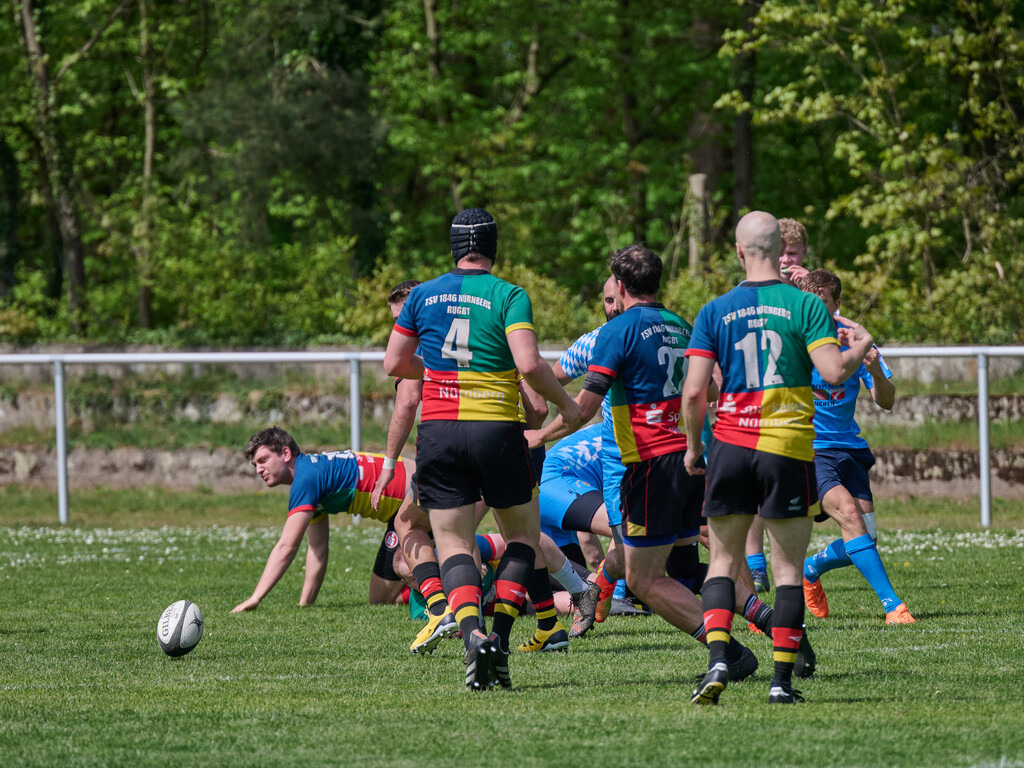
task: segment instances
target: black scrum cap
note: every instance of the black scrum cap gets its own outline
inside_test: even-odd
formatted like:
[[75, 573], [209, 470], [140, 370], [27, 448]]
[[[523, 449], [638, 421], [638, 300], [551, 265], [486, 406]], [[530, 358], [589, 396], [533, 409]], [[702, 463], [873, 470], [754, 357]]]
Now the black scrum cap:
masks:
[[482, 254], [494, 261], [496, 257], [497, 247], [497, 227], [493, 218], [486, 210], [479, 208], [470, 208], [459, 212], [453, 219], [450, 232], [451, 251], [456, 264], [467, 254], [473, 252]]

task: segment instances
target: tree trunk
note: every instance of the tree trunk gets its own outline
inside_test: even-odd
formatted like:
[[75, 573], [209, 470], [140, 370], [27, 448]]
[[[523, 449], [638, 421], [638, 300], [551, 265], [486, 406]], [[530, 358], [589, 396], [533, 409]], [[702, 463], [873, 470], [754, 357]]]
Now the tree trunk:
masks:
[[137, 299], [140, 328], [149, 329], [153, 328], [152, 309], [152, 234], [155, 203], [153, 192], [153, 162], [155, 151], [156, 121], [155, 92], [155, 80], [152, 63], [152, 51], [149, 37], [147, 0], [139, 0], [140, 52], [143, 69], [144, 101], [144, 145], [142, 187], [142, 204], [139, 219], [136, 226], [135, 248], [138, 282]]
[[43, 184], [48, 188], [48, 197], [56, 207], [55, 216], [59, 227], [61, 248], [66, 277], [70, 332], [77, 333], [84, 328], [85, 290], [84, 248], [81, 238], [81, 229], [77, 204], [72, 190], [71, 175], [64, 158], [62, 145], [53, 115], [53, 96], [46, 56], [37, 33], [34, 0], [21, 0], [21, 15], [23, 38], [35, 87], [36, 122], [33, 128], [41, 150]]
[[[629, 219], [632, 225], [634, 243], [645, 243], [647, 238], [648, 213], [647, 208], [647, 176], [649, 169], [641, 163], [633, 159], [633, 154], [643, 140], [641, 125], [637, 115], [639, 104], [629, 69], [623, 66], [620, 84], [623, 133], [628, 150], [628, 159], [626, 169], [629, 187], [626, 195]], [[630, 0], [619, 0], [621, 25], [619, 33], [619, 52], [621, 61], [626, 62], [632, 60], [633, 48], [634, 27], [628, 20]]]
[[[738, 113], [733, 119], [733, 171], [734, 179], [733, 202], [734, 206], [733, 220], [734, 226], [741, 216], [752, 207], [753, 150], [752, 111], [748, 109]], [[745, 103], [750, 104], [753, 99], [755, 80], [755, 53], [747, 53], [738, 57], [735, 71], [736, 85]], [[752, 29], [753, 18], [755, 10], [751, 1], [747, 0], [743, 9], [743, 29], [749, 33]]]
[[15, 268], [19, 253], [17, 234], [19, 193], [19, 172], [17, 160], [4, 135], [0, 133], [0, 299], [6, 297], [15, 285]]
[[[689, 132], [693, 148], [691, 156], [692, 174], [705, 176], [705, 193], [703, 201], [694, 200], [694, 205], [702, 205], [713, 196], [720, 180], [728, 167], [728, 160], [724, 148], [728, 143], [726, 135], [728, 130], [714, 114], [695, 108]], [[711, 54], [721, 46], [723, 26], [719, 18], [695, 16], [693, 24], [693, 37], [695, 50]], [[716, 236], [710, 229], [703, 234], [702, 254], [708, 254], [710, 242]], [[712, 92], [717, 85], [710, 80], [701, 84], [701, 91]]]

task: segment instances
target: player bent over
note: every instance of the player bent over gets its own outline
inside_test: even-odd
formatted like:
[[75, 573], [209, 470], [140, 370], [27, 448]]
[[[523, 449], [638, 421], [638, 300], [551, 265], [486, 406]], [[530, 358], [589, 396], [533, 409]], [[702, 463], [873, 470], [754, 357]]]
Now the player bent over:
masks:
[[[817, 490], [823, 511], [839, 523], [842, 536], [805, 561], [803, 587], [807, 608], [820, 619], [828, 616], [828, 602], [819, 578], [826, 572], [853, 564], [861, 572], [882, 603], [887, 624], [915, 623], [915, 619], [894, 591], [877, 549], [873, 502], [868, 473], [875, 460], [855, 421], [856, 403], [862, 381], [876, 404], [890, 411], [895, 401], [895, 388], [889, 378], [893, 375], [876, 348], [872, 347], [855, 374], [841, 384], [829, 384], [815, 370], [812, 380], [815, 410], [813, 423], [817, 432], [814, 441]], [[800, 284], [801, 289], [819, 296], [825, 303], [830, 315], [837, 312], [841, 302], [842, 284], [840, 278], [827, 270], [817, 269], [805, 276]]]
[[395, 478], [384, 489], [381, 502], [375, 510], [369, 503], [370, 493], [381, 471], [383, 456], [345, 451], [308, 454], [302, 453], [293, 437], [282, 428], [274, 427], [257, 432], [248, 442], [244, 453], [268, 487], [290, 485], [288, 517], [279, 540], [270, 553], [264, 570], [251, 596], [233, 609], [233, 613], [255, 609], [289, 568], [305, 535], [308, 541], [305, 575], [299, 606], [314, 605], [326, 572], [329, 550], [329, 515], [340, 513], [356, 514], [384, 522], [394, 517], [399, 536], [402, 532], [399, 520], [426, 515], [412, 503], [409, 485], [415, 467], [403, 461], [397, 462]]

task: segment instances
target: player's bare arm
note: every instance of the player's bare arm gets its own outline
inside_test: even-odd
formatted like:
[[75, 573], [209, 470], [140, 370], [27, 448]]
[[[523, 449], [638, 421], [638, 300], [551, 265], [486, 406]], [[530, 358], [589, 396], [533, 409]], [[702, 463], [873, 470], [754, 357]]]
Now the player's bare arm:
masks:
[[823, 379], [832, 384], [839, 384], [845, 381], [856, 372], [870, 349], [873, 342], [872, 336], [860, 325], [844, 317], [836, 315], [836, 319], [844, 326], [839, 328], [840, 341], [850, 348], [841, 351], [836, 344], [824, 344], [810, 352], [811, 360]]
[[541, 430], [527, 430], [526, 436], [531, 448], [535, 448], [548, 443], [553, 442], [573, 432], [590, 421], [600, 409], [603, 396], [583, 389], [577, 396], [575, 400], [580, 409], [580, 421], [574, 425], [567, 422], [564, 417], [560, 414]]
[[[422, 381], [414, 379], [402, 379], [397, 383], [395, 409], [392, 415], [387, 434], [385, 455], [392, 459], [397, 459], [410, 436], [422, 395]], [[384, 467], [371, 493], [371, 505], [375, 510], [379, 509], [379, 503], [385, 489], [395, 477], [395, 469]]]
[[583, 423], [580, 412], [579, 406], [558, 382], [551, 368], [540, 355], [534, 331], [526, 328], [512, 331], [507, 336], [509, 347], [518, 370], [525, 380], [534, 390], [557, 408], [565, 422], [575, 429]]
[[702, 475], [706, 471], [696, 465], [704, 452], [702, 437], [703, 425], [711, 388], [718, 389], [712, 378], [716, 362], [709, 358], [695, 355], [688, 358], [688, 369], [681, 396], [681, 407], [687, 438], [687, 448], [684, 460], [685, 468], [690, 475]]
[[312, 606], [315, 602], [325, 577], [329, 556], [329, 522], [326, 515], [307, 526], [307, 552], [304, 581], [299, 603], [300, 607]]
[[285, 573], [294, 558], [311, 519], [311, 511], [292, 513], [286, 522], [280, 538], [271, 551], [263, 572], [251, 596], [233, 609], [232, 614], [255, 609]]
[[393, 330], [385, 352], [384, 369], [389, 376], [413, 379], [422, 379], [424, 375], [424, 366], [422, 358], [416, 352], [418, 338], [408, 336]]
[[877, 348], [872, 347], [864, 358], [864, 365], [873, 378], [873, 386], [870, 391], [873, 400], [877, 405], [885, 410], [892, 410], [895, 402], [896, 395], [894, 383], [884, 374]]

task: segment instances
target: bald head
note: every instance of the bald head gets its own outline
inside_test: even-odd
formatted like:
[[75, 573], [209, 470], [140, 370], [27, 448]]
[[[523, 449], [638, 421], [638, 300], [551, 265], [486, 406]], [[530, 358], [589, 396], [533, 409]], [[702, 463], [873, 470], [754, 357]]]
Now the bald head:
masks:
[[753, 211], [742, 218], [736, 227], [736, 237], [737, 251], [750, 278], [752, 269], [758, 273], [758, 279], [764, 279], [766, 272], [771, 271], [777, 279], [779, 275], [779, 260], [781, 249], [781, 238], [779, 224], [775, 217], [764, 211]]
[[747, 255], [768, 258], [773, 256], [777, 258], [781, 249], [781, 236], [778, 222], [775, 217], [764, 211], [753, 211], [742, 218], [736, 227], [736, 240]]

